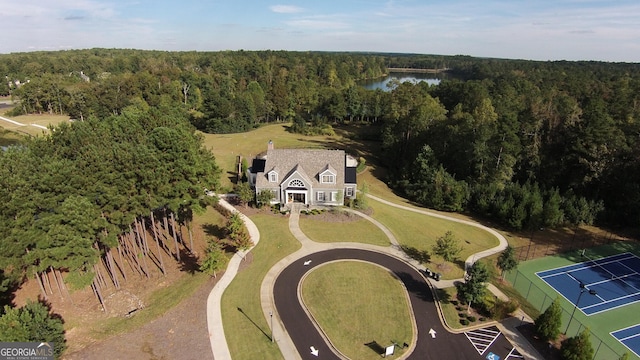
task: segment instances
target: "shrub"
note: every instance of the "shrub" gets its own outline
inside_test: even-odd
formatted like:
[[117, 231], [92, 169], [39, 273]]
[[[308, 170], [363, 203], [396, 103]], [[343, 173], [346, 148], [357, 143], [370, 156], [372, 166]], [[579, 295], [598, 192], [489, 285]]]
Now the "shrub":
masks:
[[458, 313], [458, 316], [461, 318], [466, 318], [467, 314], [466, 314], [462, 312]]
[[358, 166], [357, 164], [356, 171], [358, 173], [360, 173], [365, 170], [366, 166], [366, 159], [363, 157], [359, 157]]
[[465, 318], [461, 319], [460, 320], [460, 324], [465, 325], [465, 326], [469, 324], [469, 321]]
[[475, 316], [467, 316], [467, 319], [472, 323], [476, 321], [477, 320]]
[[559, 298], [556, 298], [545, 311], [536, 318], [534, 323], [536, 332], [545, 340], [555, 340], [559, 335], [562, 322], [562, 310]]

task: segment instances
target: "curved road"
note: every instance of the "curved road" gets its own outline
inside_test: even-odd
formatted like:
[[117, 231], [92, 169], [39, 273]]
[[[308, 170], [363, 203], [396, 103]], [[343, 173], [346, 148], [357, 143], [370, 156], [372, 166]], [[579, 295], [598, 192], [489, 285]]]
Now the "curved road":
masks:
[[[465, 335], [449, 333], [443, 326], [438, 315], [431, 290], [425, 279], [414, 267], [392, 256], [373, 251], [354, 249], [334, 249], [314, 253], [304, 257], [286, 267], [277, 278], [273, 290], [276, 309], [289, 335], [302, 359], [341, 359], [334, 354], [305, 311], [298, 296], [298, 285], [305, 274], [321, 264], [338, 260], [359, 260], [374, 263], [389, 269], [402, 281], [408, 293], [417, 326], [417, 337], [415, 347], [407, 359], [484, 359], [488, 351], [482, 357]], [[503, 356], [512, 347], [503, 336], [499, 336], [491, 346]], [[370, 339], [384, 345], [392, 339]], [[319, 356], [312, 355], [310, 349], [311, 345], [319, 351]], [[429, 333], [430, 329], [436, 330], [436, 338], [432, 338]], [[311, 259], [310, 265], [303, 264]]]
[[[330, 349], [300, 304], [297, 292], [299, 281], [304, 274], [322, 262], [343, 259], [358, 259], [375, 263], [388, 268], [399, 276], [404, 281], [411, 300], [418, 332], [414, 349], [409, 358], [444, 359], [485, 359], [487, 353], [480, 354], [463, 335], [452, 334], [445, 330], [428, 285], [416, 269], [409, 264], [412, 260], [399, 250], [397, 242], [388, 229], [381, 224], [365, 215], [359, 214], [382, 229], [389, 237], [392, 246], [387, 248], [355, 243], [340, 243], [322, 244], [314, 242], [303, 234], [298, 226], [298, 214], [295, 210], [291, 215], [289, 225], [292, 232], [303, 245], [301, 249], [283, 259], [268, 272], [261, 286], [261, 301], [265, 317], [268, 321], [272, 313], [276, 321], [274, 330], [280, 349], [286, 359], [312, 359], [339, 358]], [[227, 346], [221, 319], [220, 298], [226, 287], [235, 276], [241, 258], [246, 251], [234, 256], [220, 281], [212, 290], [208, 299], [207, 313], [209, 332], [213, 353], [216, 360], [232, 359]], [[482, 228], [490, 232], [498, 238], [499, 245], [468, 258], [466, 262], [468, 267], [475, 260], [503, 250], [507, 244], [506, 239], [494, 230], [478, 224], [400, 205], [369, 195], [374, 200], [393, 206]], [[259, 231], [250, 219], [241, 214], [255, 245], [260, 240]], [[501, 346], [500, 352], [503, 358], [511, 347], [507, 340], [501, 335], [492, 346]], [[321, 350], [319, 357], [311, 356], [310, 345]], [[428, 332], [432, 327], [438, 335], [436, 339], [432, 339]], [[221, 199], [221, 204], [236, 212], [234, 208]], [[302, 264], [308, 259], [312, 260], [310, 267]], [[379, 339], [382, 343], [386, 339]]]

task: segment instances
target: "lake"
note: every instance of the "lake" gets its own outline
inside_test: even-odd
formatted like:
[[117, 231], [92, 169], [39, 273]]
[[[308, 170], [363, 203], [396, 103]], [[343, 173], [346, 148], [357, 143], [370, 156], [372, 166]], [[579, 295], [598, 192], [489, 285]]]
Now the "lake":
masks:
[[400, 73], [395, 73], [391, 72], [388, 76], [384, 78], [372, 79], [359, 82], [360, 85], [369, 90], [373, 90], [380, 89], [384, 91], [390, 91], [394, 88], [388, 86], [392, 80], [397, 79], [400, 83], [407, 82], [407, 81], [413, 83], [426, 82], [430, 85], [438, 85], [440, 81], [448, 76], [446, 73], [410, 73], [406, 72]]

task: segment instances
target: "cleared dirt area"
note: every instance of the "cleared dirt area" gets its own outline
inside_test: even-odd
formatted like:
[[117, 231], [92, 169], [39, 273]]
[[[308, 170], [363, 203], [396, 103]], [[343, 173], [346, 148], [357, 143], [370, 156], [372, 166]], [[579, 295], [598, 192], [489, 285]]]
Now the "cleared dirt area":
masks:
[[[148, 261], [147, 276], [137, 272], [133, 262], [127, 259], [123, 261], [126, 279], [118, 272], [120, 285], [118, 290], [108, 278], [102, 290], [105, 307], [104, 311], [90, 287], [69, 294], [59, 288], [50, 272], [46, 300], [54, 314], [61, 316], [65, 323], [67, 349], [63, 355], [65, 359], [213, 359], [207, 326], [206, 309], [207, 297], [220, 276], [213, 278], [198, 272], [198, 256], [204, 254], [206, 239], [217, 236], [214, 232], [220, 229], [221, 215], [210, 208], [205, 215], [194, 224], [193, 253], [184, 245], [189, 244], [186, 227], [181, 234], [186, 243], [180, 246], [181, 261], [176, 261], [171, 238], [163, 238], [166, 245], [162, 251], [166, 272], [162, 273], [153, 259], [157, 254], [152, 242], [149, 250], [153, 253]], [[28, 299], [35, 300], [43, 296], [35, 279], [29, 279], [16, 292], [13, 301], [16, 306], [23, 306]]]
[[131, 332], [119, 335], [97, 343], [88, 345], [84, 349], [71, 353], [64, 354], [66, 359], [93, 359], [97, 360], [108, 359], [213, 359], [207, 328], [206, 311], [207, 296], [217, 280], [212, 278], [204, 284], [190, 297], [168, 312], [163, 316]]

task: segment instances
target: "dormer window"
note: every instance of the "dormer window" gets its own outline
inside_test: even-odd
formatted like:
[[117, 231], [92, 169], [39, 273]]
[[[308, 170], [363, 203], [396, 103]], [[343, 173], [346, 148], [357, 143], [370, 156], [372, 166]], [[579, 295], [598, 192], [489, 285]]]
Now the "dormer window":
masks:
[[328, 164], [324, 171], [322, 171], [319, 175], [319, 177], [320, 183], [325, 184], [335, 184], [336, 182], [336, 175], [335, 171], [332, 171], [332, 166], [331, 168]]
[[277, 182], [278, 180], [278, 174], [274, 171], [273, 171], [268, 174], [269, 183], [270, 182]]
[[331, 183], [331, 184], [335, 183], [335, 175], [331, 174], [324, 174], [326, 175], [322, 175], [321, 179], [321, 183]]

